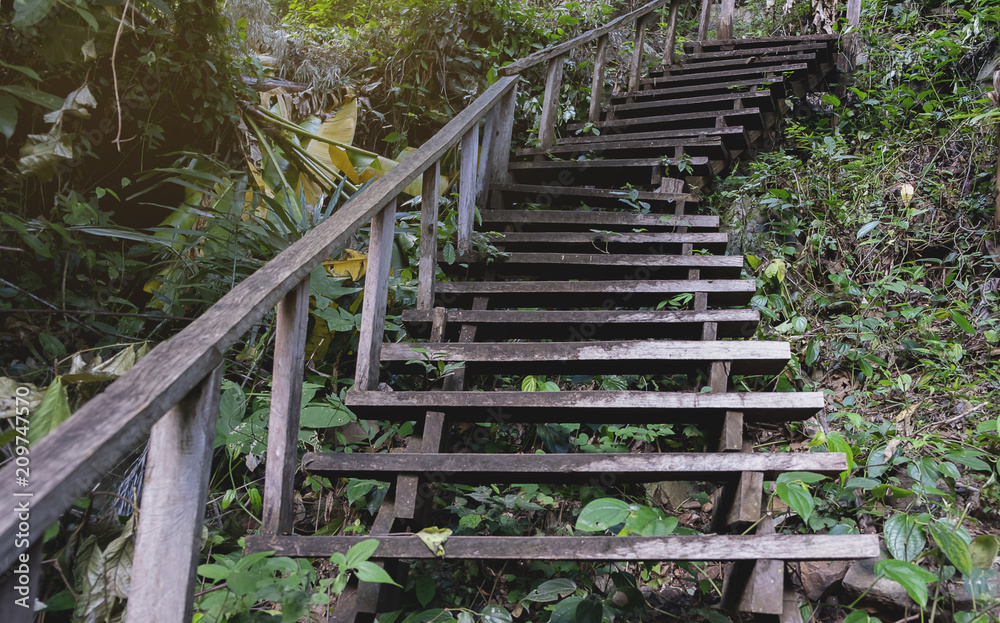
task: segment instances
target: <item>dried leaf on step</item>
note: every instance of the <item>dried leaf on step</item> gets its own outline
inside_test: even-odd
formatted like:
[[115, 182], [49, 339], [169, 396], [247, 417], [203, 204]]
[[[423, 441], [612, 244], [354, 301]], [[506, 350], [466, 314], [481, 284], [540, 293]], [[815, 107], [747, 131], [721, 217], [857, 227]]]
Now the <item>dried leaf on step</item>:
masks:
[[442, 529], [434, 527], [428, 527], [415, 534], [421, 539], [434, 555], [443, 558], [445, 554], [444, 545], [453, 532], [449, 529]]
[[367, 267], [367, 255], [351, 249], [346, 249], [338, 260], [328, 260], [323, 262], [324, 267], [331, 276], [338, 277], [349, 277], [351, 281], [358, 281], [365, 275]]

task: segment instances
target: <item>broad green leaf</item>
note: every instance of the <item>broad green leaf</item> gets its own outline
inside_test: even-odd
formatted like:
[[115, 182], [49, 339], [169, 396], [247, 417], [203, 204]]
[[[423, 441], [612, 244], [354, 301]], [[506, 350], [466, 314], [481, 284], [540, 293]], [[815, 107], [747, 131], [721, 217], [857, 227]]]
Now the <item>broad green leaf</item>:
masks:
[[779, 482], [776, 486], [776, 492], [780, 499], [783, 501], [807, 523], [814, 509], [815, 501], [810, 492], [801, 484], [794, 482]]
[[224, 580], [232, 573], [232, 569], [221, 565], [212, 563], [213, 564], [203, 564], [197, 567], [197, 573], [202, 576], [214, 580]]
[[350, 568], [355, 568], [359, 562], [368, 560], [378, 547], [380, 543], [375, 539], [369, 539], [360, 542], [352, 546], [348, 551], [345, 558], [346, 566]]
[[857, 234], [857, 239], [861, 239], [863, 237], [868, 234], [881, 224], [876, 220], [867, 223], [860, 228]]
[[603, 498], [592, 501], [583, 508], [576, 522], [576, 529], [590, 532], [597, 531], [603, 531], [623, 522], [627, 519], [632, 509], [626, 502], [611, 498]]
[[660, 510], [642, 506], [636, 511], [630, 514], [625, 523], [625, 529], [631, 533], [643, 536], [667, 536], [673, 532], [679, 522], [676, 517], [665, 517]]
[[365, 496], [379, 484], [379, 481], [371, 480], [349, 479], [346, 491], [349, 504], [353, 505], [355, 501]]
[[12, 137], [16, 129], [18, 117], [17, 104], [17, 100], [9, 94], [4, 93], [0, 93], [0, 134], [3, 134], [8, 140]]
[[926, 538], [922, 528], [916, 521], [913, 516], [903, 513], [896, 513], [886, 521], [884, 527], [884, 534], [886, 545], [894, 558], [905, 561], [912, 561], [926, 548]]
[[14, 0], [14, 15], [11, 21], [11, 25], [17, 28], [22, 29], [35, 25], [47, 17], [49, 13], [55, 4], [55, 0]]
[[818, 339], [812, 338], [807, 346], [805, 353], [805, 362], [807, 366], [811, 366], [818, 360], [820, 352], [820, 343]]
[[39, 334], [39, 342], [45, 351], [54, 357], [60, 358], [66, 355], [66, 347], [56, 338], [46, 333], [43, 332]]
[[575, 591], [577, 586], [572, 580], [561, 578], [545, 581], [526, 595], [523, 599], [526, 601], [541, 603], [555, 601], [560, 598], [567, 596]]
[[812, 472], [787, 472], [780, 474], [777, 478], [777, 482], [781, 483], [798, 482], [809, 484], [816, 483], [827, 479], [826, 476]]
[[972, 323], [956, 310], [952, 310], [951, 315], [954, 322], [965, 332], [971, 334], [975, 334], [976, 330]]
[[973, 568], [988, 569], [992, 567], [1000, 549], [1000, 539], [991, 535], [982, 535], [974, 538], [969, 547]]
[[874, 619], [865, 611], [861, 610], [857, 610], [848, 615], [844, 620], [843, 623], [878, 623], [878, 619]]
[[426, 607], [434, 598], [436, 591], [436, 584], [433, 578], [425, 575], [422, 575], [415, 578], [415, 592], [418, 600], [422, 607]]
[[424, 543], [436, 556], [443, 557], [445, 553], [444, 545], [453, 532], [449, 529], [443, 529], [435, 527], [429, 527], [420, 531], [416, 534]]
[[482, 623], [512, 623], [513, 618], [509, 612], [501, 606], [495, 605], [488, 605], [482, 609]]
[[549, 619], [549, 623], [578, 623], [576, 616], [577, 607], [585, 600], [582, 597], [570, 596], [558, 603], [552, 613]]
[[399, 586], [383, 568], [372, 562], [368, 561], [362, 561], [353, 566], [354, 574], [362, 581], [367, 582], [391, 584]]
[[303, 409], [300, 414], [300, 428], [320, 429], [336, 427], [345, 425], [351, 421], [350, 413], [343, 409], [337, 408], [331, 405], [310, 405]]
[[912, 599], [923, 608], [927, 605], [928, 595], [927, 585], [937, 579], [932, 573], [910, 562], [898, 560], [881, 560], [875, 564], [875, 575], [888, 577], [902, 585]]
[[40, 404], [32, 413], [30, 419], [31, 426], [28, 432], [29, 442], [33, 445], [39, 441], [50, 432], [55, 429], [70, 417], [71, 413], [69, 405], [67, 392], [63, 384], [61, 376], [57, 376], [49, 386]]
[[783, 282], [786, 274], [786, 266], [783, 260], [779, 259], [775, 259], [765, 268], [764, 277], [767, 279], [773, 280], [779, 283]]
[[972, 570], [972, 561], [969, 547], [956, 530], [955, 526], [943, 520], [937, 519], [927, 524], [931, 534], [938, 546], [955, 568], [963, 575], [969, 575]]
[[52, 94], [43, 92], [31, 87], [19, 85], [5, 85], [0, 87], [0, 91], [5, 91], [28, 101], [52, 110], [58, 110], [63, 107], [64, 99]]

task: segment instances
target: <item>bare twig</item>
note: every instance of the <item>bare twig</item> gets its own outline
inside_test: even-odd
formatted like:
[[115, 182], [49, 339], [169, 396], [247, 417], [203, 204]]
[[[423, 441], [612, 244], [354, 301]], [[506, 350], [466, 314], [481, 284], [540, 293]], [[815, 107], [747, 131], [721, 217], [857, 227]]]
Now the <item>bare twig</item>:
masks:
[[113, 142], [121, 153], [122, 111], [116, 64], [116, 56], [121, 35], [124, 28], [126, 16], [131, 4], [131, 0], [126, 0], [123, 9], [114, 41], [111, 57], [111, 66], [113, 77], [113, 81], [117, 115], [118, 127], [117, 135]]
[[948, 419], [926, 425], [915, 432], [912, 436], [916, 437], [920, 434], [926, 431], [959, 421], [965, 418], [969, 415], [983, 408], [988, 403], [984, 403], [965, 411], [961, 414]]

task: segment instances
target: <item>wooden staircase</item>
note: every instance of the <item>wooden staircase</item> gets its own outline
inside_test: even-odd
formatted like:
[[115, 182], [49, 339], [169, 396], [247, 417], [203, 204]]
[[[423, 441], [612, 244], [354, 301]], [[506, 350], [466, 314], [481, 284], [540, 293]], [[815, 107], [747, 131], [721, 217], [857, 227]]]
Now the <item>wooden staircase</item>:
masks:
[[[387, 454], [306, 454], [302, 470], [331, 478], [370, 478], [394, 483], [370, 530], [380, 544], [373, 557], [399, 578], [407, 571], [402, 559], [434, 559], [436, 555], [412, 533], [433, 524], [430, 501], [436, 484], [575, 483], [619, 484], [676, 480], [718, 483], [709, 535], [656, 537], [550, 536], [451, 536], [445, 545], [445, 559], [583, 560], [617, 562], [656, 560], [733, 562], [723, 592], [723, 607], [762, 614], [780, 621], [799, 621], [796, 601], [787, 594], [784, 562], [872, 557], [878, 554], [878, 538], [866, 535], [777, 535], [765, 512], [764, 482], [797, 470], [835, 476], [849, 468], [843, 453], [756, 453], [743, 431], [747, 423], [801, 421], [824, 409], [822, 393], [735, 392], [734, 376], [778, 375], [791, 357], [787, 342], [753, 341], [760, 316], [745, 307], [755, 292], [754, 280], [742, 278], [743, 257], [725, 255], [727, 239], [717, 217], [698, 213], [699, 192], [713, 176], [725, 172], [735, 159], [772, 139], [788, 109], [787, 99], [825, 88], [835, 68], [836, 37], [808, 37], [687, 43], [684, 56], [639, 80], [637, 89], [615, 95], [586, 122], [569, 124], [554, 143], [515, 151], [514, 159], [487, 176], [479, 233], [503, 253], [494, 257], [476, 253], [472, 244], [452, 264], [436, 259], [451, 280], [433, 284], [418, 309], [404, 311], [403, 319], [414, 341], [382, 345], [372, 374], [359, 363], [358, 383], [346, 403], [362, 419], [419, 422], [407, 452]], [[707, 451], [631, 454], [483, 454], [477, 446], [456, 448], [448, 433], [452, 423], [571, 423], [691, 423], [709, 432]], [[480, 391], [483, 375], [663, 375], [665, 390]], [[327, 557], [369, 537], [317, 537], [275, 533], [247, 539], [247, 549], [293, 556]], [[371, 583], [351, 587], [338, 601], [336, 620], [370, 620], [375, 612], [399, 608], [392, 591]], [[429, 391], [380, 390], [378, 369], [396, 376], [425, 372], [418, 359], [464, 365]], [[688, 304], [657, 310], [663, 301], [688, 293]]]

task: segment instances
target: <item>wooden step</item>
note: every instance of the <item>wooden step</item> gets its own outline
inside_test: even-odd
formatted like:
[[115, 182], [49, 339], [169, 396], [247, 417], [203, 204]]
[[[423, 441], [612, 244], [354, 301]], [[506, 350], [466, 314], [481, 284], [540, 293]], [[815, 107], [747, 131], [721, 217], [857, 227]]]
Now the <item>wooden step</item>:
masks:
[[687, 293], [706, 293], [709, 305], [714, 307], [746, 305], [757, 291], [755, 281], [750, 279], [718, 280], [645, 280], [627, 279], [610, 281], [542, 281], [440, 282], [435, 284], [435, 305], [449, 307], [460, 306], [469, 307], [476, 296], [488, 296], [493, 309], [517, 307], [564, 309], [568, 307], [604, 308], [654, 306], [675, 295]]
[[614, 113], [615, 118], [632, 118], [640, 116], [660, 115], [681, 112], [689, 112], [730, 110], [734, 108], [734, 102], [739, 99], [744, 107], [755, 107], [768, 112], [777, 111], [776, 100], [769, 89], [762, 89], [754, 92], [733, 92], [715, 95], [669, 99], [658, 99], [634, 102], [608, 106], [606, 110]]
[[[406, 363], [412, 360], [429, 361], [465, 362], [471, 374], [603, 374], [609, 372], [609, 362], [613, 362], [613, 374], [658, 374], [695, 373], [698, 369], [707, 370], [712, 362], [731, 361], [731, 374], [779, 374], [791, 358], [789, 344], [782, 342], [729, 341], [663, 341], [569, 342], [534, 343], [522, 342], [490, 343], [457, 343], [423, 342], [382, 344], [381, 361], [393, 369], [421, 370], [423, 365]], [[413, 349], [427, 350], [429, 356]]]
[[700, 269], [702, 279], [737, 279], [741, 276], [745, 259], [740, 256], [683, 255], [666, 255], [667, 244], [656, 244], [645, 248], [646, 253], [561, 253], [513, 252], [493, 258], [477, 254], [459, 257], [453, 265], [444, 262], [443, 255], [439, 256], [439, 265], [446, 274], [469, 277], [482, 276], [488, 271], [498, 276], [509, 277], [515, 275], [545, 279], [557, 277], [567, 279], [620, 279], [632, 276], [640, 278], [679, 279], [687, 276], [690, 269]]
[[684, 245], [691, 245], [692, 250], [706, 251], [716, 255], [724, 255], [729, 237], [724, 233], [620, 232], [515, 232], [501, 233], [491, 240], [492, 244], [505, 251], [516, 252], [530, 252], [591, 253], [595, 250], [607, 254], [644, 252], [653, 249], [657, 253], [682, 254]]
[[344, 403], [361, 419], [387, 419], [397, 421], [421, 420], [427, 411], [442, 411], [450, 422], [484, 422], [500, 420], [504, 422], [605, 423], [642, 425], [658, 423], [686, 423], [709, 425], [719, 422], [728, 411], [741, 411], [746, 422], [776, 422], [799, 421], [813, 417], [824, 408], [824, 395], [819, 392], [736, 392], [716, 393], [629, 391], [597, 391], [520, 392], [516, 391], [473, 392], [348, 391]]
[[[658, 115], [600, 121], [591, 125], [602, 130], [613, 127], [623, 134], [618, 134], [618, 140], [627, 140], [629, 132], [687, 128], [713, 128], [720, 123], [726, 126], [740, 126], [757, 130], [765, 127], [764, 118], [760, 107], [748, 108]], [[569, 131], [582, 129], [584, 124], [578, 123], [571, 123], [566, 126]]]
[[792, 46], [813, 43], [822, 43], [828, 46], [834, 46], [839, 39], [839, 35], [833, 34], [818, 34], [814, 35], [801, 35], [789, 37], [779, 37], [759, 38], [695, 41], [688, 41], [684, 43], [685, 56], [700, 49], [701, 53], [710, 52], [732, 52], [748, 50], [759, 50], [773, 47]]
[[640, 90], [661, 88], [711, 84], [736, 80], [748, 80], [760, 76], [783, 76], [801, 80], [806, 76], [810, 66], [806, 63], [775, 63], [760, 66], [721, 70], [709, 70], [678, 75], [669, 75], [652, 78], [647, 78], [640, 81]]
[[836, 475], [848, 469], [846, 456], [842, 453], [782, 452], [778, 453], [742, 452], [729, 453], [499, 454], [462, 453], [310, 453], [303, 455], [302, 469], [307, 473], [330, 478], [358, 478], [384, 480], [397, 474], [435, 474], [435, 482], [447, 482], [453, 484], [501, 484], [520, 483], [583, 484], [600, 475], [612, 476], [618, 483], [653, 482], [672, 480], [731, 481], [744, 472], [761, 472], [768, 481], [785, 472], [805, 471], [826, 475]]
[[647, 76], [653, 79], [668, 76], [683, 75], [689, 73], [730, 68], [758, 67], [786, 63], [806, 63], [811, 65], [813, 70], [817, 69], [820, 63], [815, 52], [811, 53], [802, 51], [798, 53], [774, 54], [761, 54], [757, 53], [734, 56], [725, 56], [712, 59], [690, 59], [686, 56], [681, 56], [674, 64], [664, 67], [660, 70], [648, 72]]
[[[850, 560], [880, 556], [878, 535], [783, 535], [711, 535], [654, 537], [558, 536], [450, 536], [444, 546], [444, 559], [547, 560], [606, 561], [754, 561], [763, 560], [802, 561]], [[276, 536], [246, 536], [246, 552], [273, 551], [277, 556], [327, 558], [336, 553], [346, 554], [351, 547], [373, 536], [320, 537]], [[375, 560], [441, 558], [414, 534], [378, 535], [378, 546], [372, 556]]]
[[626, 136], [623, 130], [616, 128], [606, 128], [601, 135], [591, 135], [583, 134], [578, 136], [566, 137], [557, 140], [557, 145], [585, 145], [595, 148], [600, 148], [601, 143], [625, 140], [655, 140], [665, 138], [690, 137], [702, 137], [706, 138], [719, 137], [726, 148], [732, 150], [745, 150], [750, 146], [751, 142], [745, 129], [741, 126], [716, 128], [696, 128], [661, 130], [647, 132], [629, 131]]
[[655, 98], [669, 98], [689, 96], [695, 94], [706, 96], [712, 94], [727, 93], [734, 89], [769, 88], [774, 96], [778, 98], [784, 98], [791, 89], [786, 87], [784, 76], [762, 76], [739, 80], [732, 80], [720, 81], [716, 83], [666, 87], [662, 88], [650, 88], [640, 91], [634, 91], [611, 96], [611, 104], [618, 104], [630, 101], [643, 101]]
[[533, 183], [544, 184], [558, 181], [570, 185], [586, 183], [607, 187], [621, 187], [627, 184], [656, 186], [664, 176], [681, 177], [677, 165], [683, 163], [694, 169], [694, 175], [710, 175], [711, 161], [705, 157], [694, 157], [683, 160], [668, 158], [641, 158], [619, 159], [509, 162], [508, 168], [516, 183]]
[[[634, 228], [672, 230], [678, 227], [688, 227], [689, 231], [712, 230], [719, 228], [719, 220], [717, 216], [703, 215], [643, 214], [632, 212], [532, 210], [482, 210], [481, 214], [484, 232], [501, 225], [513, 224], [519, 232], [528, 230], [528, 226], [549, 230], [550, 226], [559, 227], [558, 231], [571, 231], [576, 228], [593, 229], [597, 228], [602, 229], [624, 228], [630, 231]], [[651, 197], [660, 193], [638, 192], [635, 201], [654, 202], [658, 200]], [[624, 193], [624, 198], [628, 198], [626, 191], [606, 191], [616, 193], [608, 198], [619, 196], [618, 193]], [[613, 199], [620, 202], [621, 198]]]
[[[454, 309], [446, 312], [445, 337], [455, 340], [463, 324], [477, 325], [477, 340], [486, 342], [507, 339], [549, 339], [555, 341], [567, 341], [585, 339], [616, 340], [649, 338], [658, 339], [679, 339], [701, 334], [705, 322], [716, 323], [717, 338], [739, 337], [748, 338], [754, 336], [759, 323], [759, 313], [749, 309], [670, 310], [478, 310]], [[430, 334], [433, 311], [404, 310], [402, 317], [410, 337], [425, 338]]]
[[[636, 209], [625, 200], [632, 201], [630, 190], [573, 187], [558, 185], [504, 184], [494, 184], [490, 189], [501, 194], [505, 203], [511, 204], [516, 203], [547, 207], [552, 206], [581, 206], [603, 208], [616, 208], [625, 212], [608, 213], [590, 212], [560, 212], [560, 218], [567, 218], [569, 214], [579, 213], [594, 214], [618, 214], [627, 215]], [[686, 193], [670, 194], [645, 191], [635, 191], [635, 201], [642, 201], [650, 204], [652, 212], [665, 211], [673, 212], [675, 202], [680, 201], [696, 203], [698, 199], [697, 195]], [[508, 216], [508, 212], [502, 211], [482, 210], [482, 214], [485, 222], [487, 212]], [[646, 226], [653, 226], [658, 216], [651, 216]], [[699, 225], [699, 227], [718, 227], [718, 218], [710, 225]], [[690, 217], [700, 219], [709, 217]]]
[[628, 140], [628, 135], [622, 135], [619, 140], [608, 140], [586, 145], [574, 144], [559, 144], [546, 148], [529, 148], [518, 150], [515, 155], [519, 157], [530, 157], [542, 155], [550, 155], [573, 160], [591, 154], [608, 158], [624, 154], [637, 158], [674, 156], [676, 148], [682, 148], [684, 153], [693, 157], [703, 157], [713, 161], [727, 158], [720, 138], [701, 135], [669, 139], [649, 139], [636, 141]]
[[768, 43], [762, 47], [745, 48], [733, 50], [717, 50], [701, 52], [688, 52], [676, 58], [674, 64], [649, 72], [650, 76], [662, 75], [663, 69], [668, 69], [678, 65], [694, 65], [704, 62], [710, 62], [720, 59], [745, 59], [749, 57], [764, 57], [777, 56], [803, 52], [814, 54], [821, 62], [831, 62], [836, 49], [823, 42], [774, 45]]

